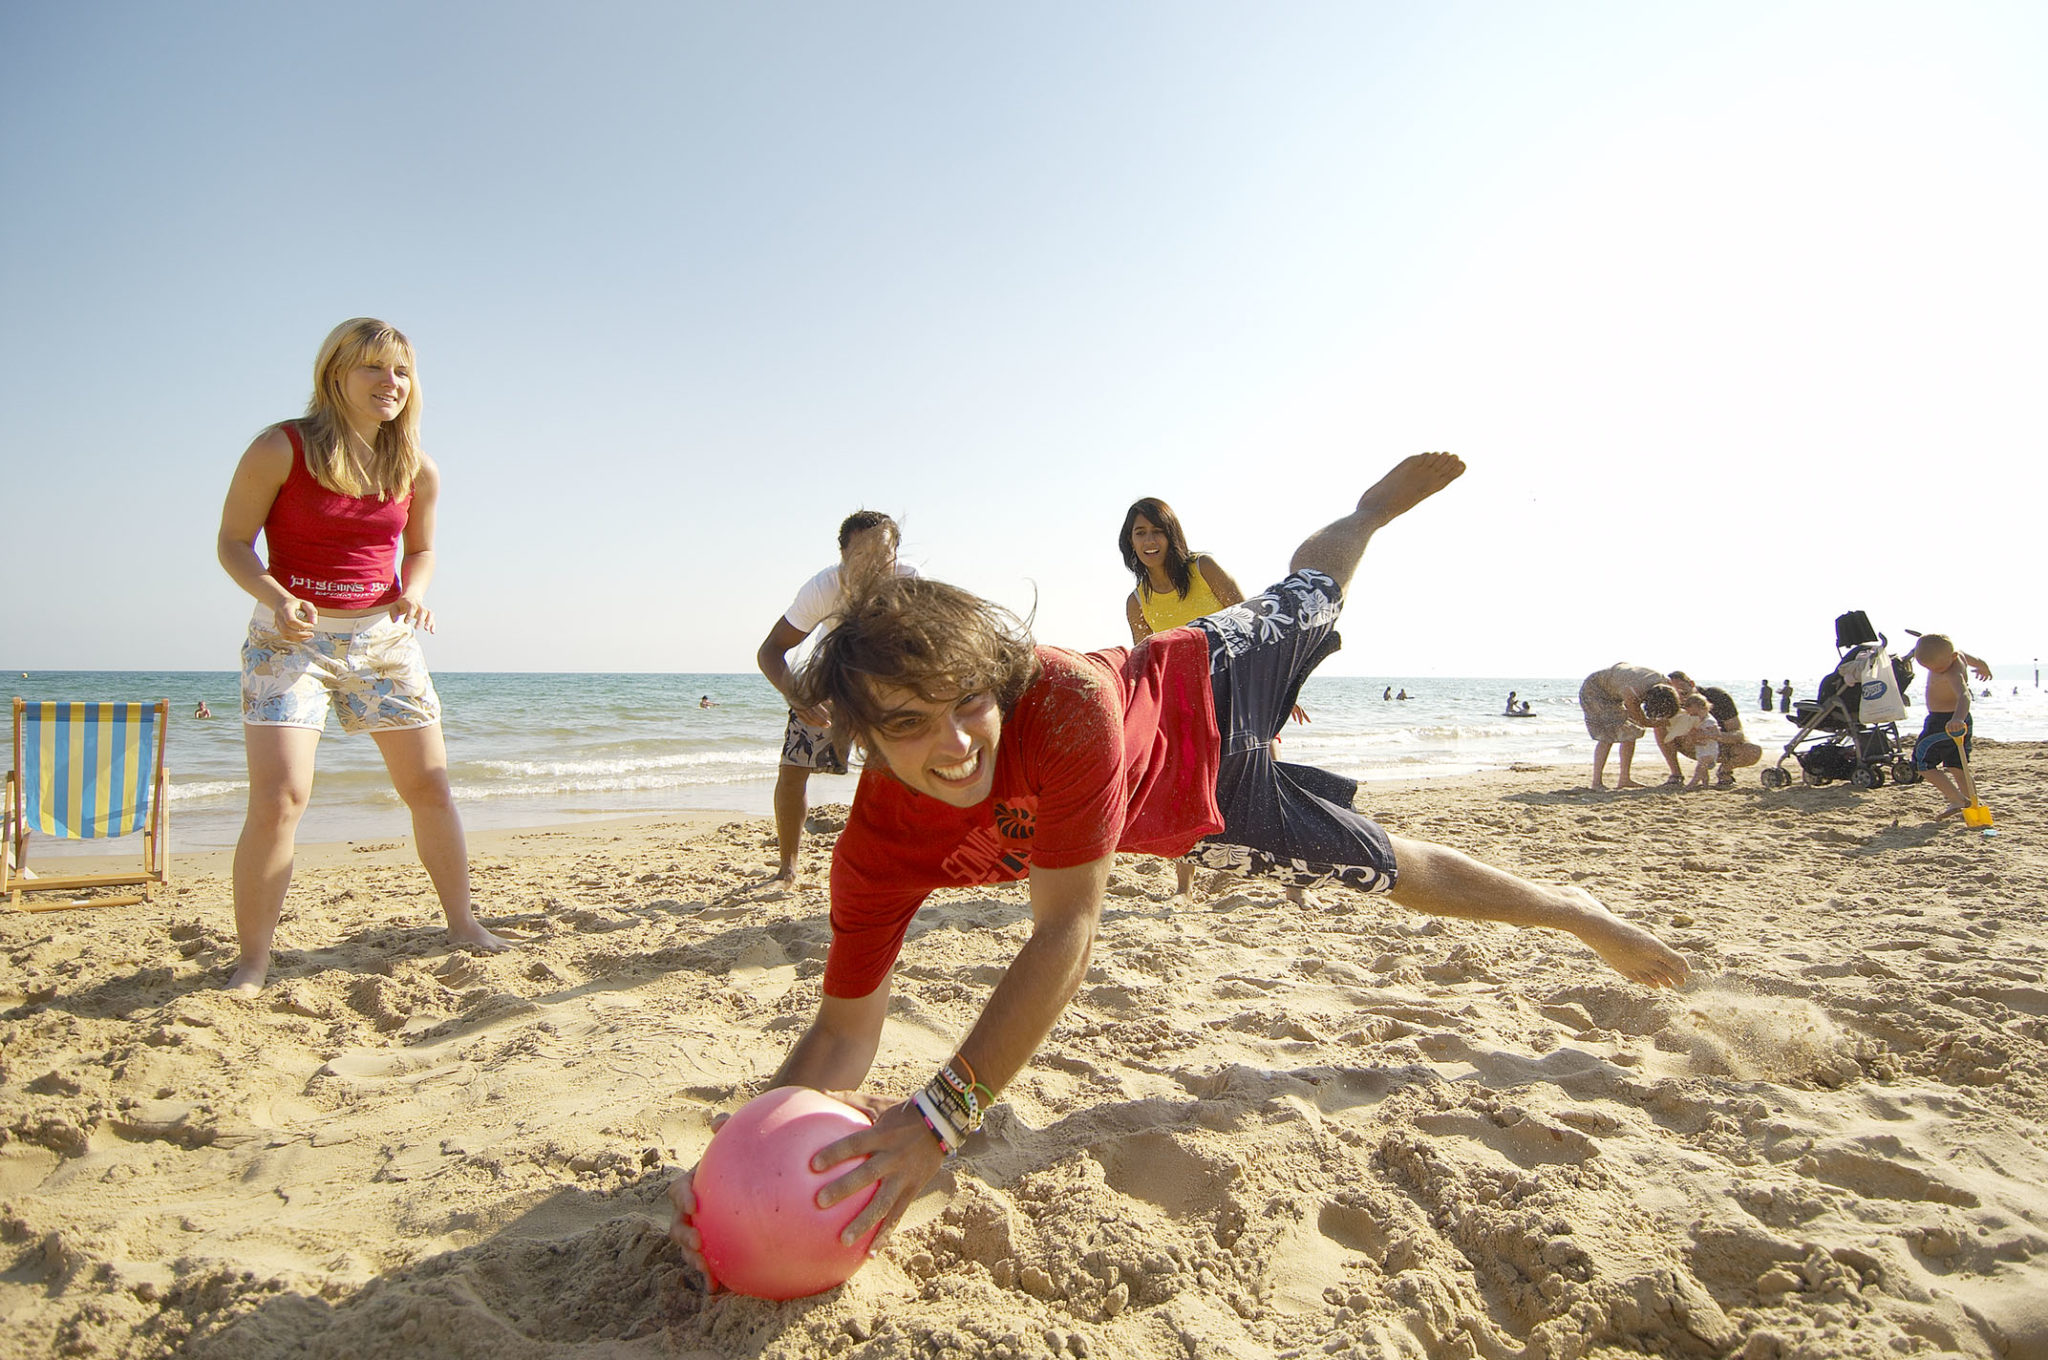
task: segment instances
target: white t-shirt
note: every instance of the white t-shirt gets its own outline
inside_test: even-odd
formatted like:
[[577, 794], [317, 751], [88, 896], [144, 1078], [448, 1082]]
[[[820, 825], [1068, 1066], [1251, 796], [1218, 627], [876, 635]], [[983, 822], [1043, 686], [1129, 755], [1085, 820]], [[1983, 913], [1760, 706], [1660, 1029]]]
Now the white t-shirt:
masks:
[[[836, 564], [819, 572], [803, 585], [783, 617], [791, 626], [807, 636], [840, 612], [844, 604], [841, 583], [842, 566]], [[916, 569], [899, 561], [896, 565], [897, 576], [917, 576]]]

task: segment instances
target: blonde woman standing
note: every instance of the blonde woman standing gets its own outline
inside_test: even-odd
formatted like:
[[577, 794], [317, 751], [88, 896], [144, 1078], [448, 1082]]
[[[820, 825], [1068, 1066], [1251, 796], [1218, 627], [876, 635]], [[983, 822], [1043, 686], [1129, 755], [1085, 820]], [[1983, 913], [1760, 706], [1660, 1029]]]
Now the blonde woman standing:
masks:
[[217, 542], [220, 564], [258, 602], [242, 651], [242, 711], [250, 782], [248, 811], [234, 858], [233, 887], [240, 958], [227, 986], [252, 995], [263, 986], [293, 867], [296, 830], [310, 797], [318, 742], [331, 707], [345, 733], [370, 732], [411, 818], [419, 856], [435, 887], [453, 943], [492, 952], [509, 947], [480, 924], [472, 909], [464, 832], [452, 798], [437, 697], [416, 636], [435, 627], [424, 601], [433, 576], [438, 470], [419, 448], [420, 399], [413, 346], [399, 330], [372, 318], [355, 318], [336, 327], [320, 348], [307, 414], [263, 430], [241, 457], [226, 497]]

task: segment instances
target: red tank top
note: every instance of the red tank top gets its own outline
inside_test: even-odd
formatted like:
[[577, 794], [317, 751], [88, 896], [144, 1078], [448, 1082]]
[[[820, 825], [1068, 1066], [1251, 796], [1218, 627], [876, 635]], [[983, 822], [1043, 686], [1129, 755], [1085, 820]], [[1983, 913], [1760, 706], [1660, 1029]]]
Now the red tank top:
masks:
[[264, 526], [269, 573], [294, 596], [334, 609], [371, 609], [391, 603], [402, 593], [397, 570], [400, 541], [408, 520], [412, 494], [396, 499], [345, 496], [321, 486], [306, 467], [304, 443], [295, 422], [282, 424], [294, 452], [290, 474], [277, 493]]

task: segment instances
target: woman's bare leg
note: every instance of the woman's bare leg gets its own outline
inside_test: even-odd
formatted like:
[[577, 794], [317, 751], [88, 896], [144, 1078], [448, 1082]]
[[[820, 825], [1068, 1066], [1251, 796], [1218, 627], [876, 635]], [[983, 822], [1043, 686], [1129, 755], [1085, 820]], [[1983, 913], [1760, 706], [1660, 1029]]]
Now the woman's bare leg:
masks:
[[305, 811], [313, 782], [319, 731], [307, 728], [244, 725], [250, 784], [245, 822], [233, 859], [233, 894], [239, 956], [227, 987], [252, 996], [265, 984], [274, 936], [292, 876], [296, 829]]
[[511, 945], [484, 928], [473, 913], [464, 833], [449, 784], [444, 740], [439, 722], [422, 727], [374, 733], [395, 788], [411, 812], [417, 853], [437, 891], [452, 942], [491, 952], [507, 949]]

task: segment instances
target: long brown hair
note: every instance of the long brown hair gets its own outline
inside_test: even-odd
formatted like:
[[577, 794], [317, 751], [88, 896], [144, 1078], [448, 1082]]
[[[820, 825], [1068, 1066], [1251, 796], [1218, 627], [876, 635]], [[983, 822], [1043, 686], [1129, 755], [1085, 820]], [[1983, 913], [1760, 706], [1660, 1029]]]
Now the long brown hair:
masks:
[[1028, 623], [1003, 608], [958, 587], [924, 577], [890, 577], [867, 584], [858, 597], [850, 597], [837, 623], [825, 633], [794, 679], [794, 696], [800, 708], [830, 701], [836, 727], [847, 730], [863, 747], [883, 712], [872, 690], [875, 684], [903, 687], [930, 701], [944, 701], [962, 694], [990, 692], [1006, 715], [1041, 671]]
[[1158, 498], [1144, 497], [1134, 502], [1128, 509], [1119, 537], [1119, 547], [1124, 563], [1133, 573], [1140, 587], [1149, 587], [1149, 574], [1132, 547], [1131, 536], [1140, 514], [1160, 528], [1167, 536], [1164, 567], [1179, 596], [1185, 598], [1191, 589], [1193, 555], [1178, 517], [1168, 504]]
[[[321, 346], [314, 368], [314, 387], [305, 416], [297, 422], [305, 445], [307, 469], [324, 488], [346, 496], [397, 499], [407, 495], [424, 462], [419, 437], [421, 390], [414, 349], [406, 336], [389, 324], [373, 318], [354, 318], [335, 327]], [[357, 451], [345, 414], [344, 377], [360, 363], [394, 361], [408, 370], [410, 382], [406, 403], [397, 415], [379, 426], [367, 459]]]

